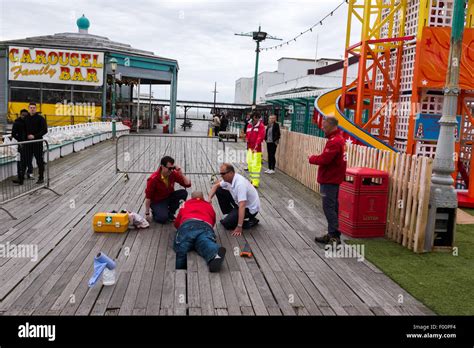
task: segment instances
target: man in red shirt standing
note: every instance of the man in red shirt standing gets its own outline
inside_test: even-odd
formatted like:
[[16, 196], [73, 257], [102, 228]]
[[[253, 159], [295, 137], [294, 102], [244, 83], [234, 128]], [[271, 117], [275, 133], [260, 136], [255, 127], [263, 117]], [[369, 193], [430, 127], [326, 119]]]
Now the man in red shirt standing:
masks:
[[265, 137], [265, 133], [266, 131], [264, 123], [260, 119], [260, 114], [255, 111], [252, 114], [252, 122], [249, 122], [247, 126], [246, 138], [247, 144], [247, 162], [249, 174], [252, 185], [256, 188], [258, 188], [260, 181], [260, 175], [262, 163], [262, 143]]
[[192, 250], [196, 250], [198, 254], [206, 260], [210, 272], [219, 272], [227, 250], [217, 244], [214, 231], [214, 227], [216, 220], [216, 215], [211, 203], [204, 200], [202, 192], [194, 191], [190, 200], [186, 201], [179, 211], [174, 224], [177, 229], [176, 237], [174, 243], [174, 249], [176, 253], [176, 269], [186, 269], [187, 263], [187, 253]]
[[309, 163], [315, 165], [319, 165], [318, 172], [317, 181], [320, 185], [320, 192], [322, 197], [323, 209], [325, 215], [328, 222], [328, 233], [321, 237], [316, 237], [315, 241], [319, 243], [330, 244], [340, 244], [340, 233], [338, 229], [338, 201], [339, 185], [344, 181], [346, 169], [345, 141], [338, 127], [338, 120], [333, 117], [327, 117], [322, 124], [323, 130], [328, 140], [324, 149], [320, 155], [315, 155], [309, 156]]
[[180, 201], [185, 201], [188, 194], [185, 189], [174, 190], [174, 186], [175, 182], [186, 188], [191, 187], [191, 181], [182, 172], [180, 167], [174, 164], [174, 160], [171, 156], [166, 156], [161, 159], [159, 169], [150, 176], [147, 181], [147, 186], [145, 192], [145, 213], [147, 220], [150, 220], [150, 207], [152, 212], [154, 221], [164, 224], [169, 221], [174, 221], [174, 215], [179, 206]]

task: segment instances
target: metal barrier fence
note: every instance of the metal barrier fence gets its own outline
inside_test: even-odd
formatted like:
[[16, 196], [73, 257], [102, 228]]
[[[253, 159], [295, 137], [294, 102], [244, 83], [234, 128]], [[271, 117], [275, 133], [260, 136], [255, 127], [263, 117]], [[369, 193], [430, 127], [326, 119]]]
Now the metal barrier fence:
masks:
[[[8, 210], [1, 206], [15, 199], [41, 189], [45, 188], [57, 193], [49, 188], [49, 183], [50, 179], [49, 172], [49, 145], [46, 140], [42, 139], [15, 143], [8, 143], [0, 144], [0, 209], [6, 212], [11, 218], [16, 219]], [[43, 180], [39, 181], [41, 173], [43, 171]], [[46, 153], [46, 161], [44, 158]]]
[[225, 151], [225, 144], [217, 139], [204, 136], [159, 135], [153, 134], [148, 135], [128, 134], [118, 137], [116, 144], [116, 173], [128, 173], [149, 174], [155, 172], [159, 167], [161, 158], [165, 156], [170, 156], [175, 159], [175, 163], [181, 167], [185, 174], [198, 174], [217, 175], [219, 165], [224, 157]]

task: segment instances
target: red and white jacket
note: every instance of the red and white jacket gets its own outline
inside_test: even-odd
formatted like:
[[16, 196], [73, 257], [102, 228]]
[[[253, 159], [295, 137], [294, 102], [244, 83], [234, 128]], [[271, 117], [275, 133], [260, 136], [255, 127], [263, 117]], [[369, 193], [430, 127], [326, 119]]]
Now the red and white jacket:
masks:
[[254, 127], [253, 122], [249, 122], [247, 126], [246, 137], [247, 145], [247, 149], [256, 149], [257, 152], [262, 152], [262, 145], [261, 145], [265, 138], [266, 129], [264, 123], [260, 119]]

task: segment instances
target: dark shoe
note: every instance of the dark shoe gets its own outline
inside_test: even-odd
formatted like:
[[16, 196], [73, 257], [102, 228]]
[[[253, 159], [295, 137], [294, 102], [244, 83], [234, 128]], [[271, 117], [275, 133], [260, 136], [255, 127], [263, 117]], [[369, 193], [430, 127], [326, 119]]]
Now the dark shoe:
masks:
[[13, 179], [12, 182], [15, 184], [19, 185], [23, 185], [24, 181], [22, 180], [17, 179]]
[[337, 237], [331, 236], [328, 234], [325, 235], [321, 237], [317, 237], [315, 238], [315, 242], [325, 244], [332, 244], [336, 243], [336, 245], [337, 245], [341, 244], [340, 237]]
[[44, 179], [43, 178], [39, 178], [37, 182], [35, 183], [38, 184], [43, 184], [44, 183]]
[[243, 168], [245, 169], [243, 170], [248, 172], [250, 170], [247, 168]]
[[220, 223], [226, 230], [231, 230], [235, 229], [235, 226], [229, 226], [229, 224], [224, 221], [226, 220], [222, 219], [221, 218]]
[[33, 175], [28, 173], [26, 177], [28, 178], [26, 179], [33, 180], [34, 180], [34, 176]]
[[215, 272], [219, 272], [220, 269], [224, 260], [225, 254], [226, 254], [226, 250], [224, 247], [220, 247], [217, 254], [219, 257], [220, 258], [215, 258], [210, 261], [208, 265], [209, 265], [209, 271], [214, 273]]
[[259, 223], [259, 220], [256, 218], [252, 218], [254, 219], [249, 219], [248, 221], [244, 221], [243, 224], [243, 229], [248, 229], [252, 227], [253, 227]]

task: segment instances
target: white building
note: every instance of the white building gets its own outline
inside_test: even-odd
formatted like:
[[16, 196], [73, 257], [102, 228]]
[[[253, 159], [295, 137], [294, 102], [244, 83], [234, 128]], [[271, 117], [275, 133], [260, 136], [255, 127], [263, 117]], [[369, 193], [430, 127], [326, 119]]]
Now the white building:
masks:
[[[265, 103], [267, 97], [287, 93], [291, 91], [304, 91], [308, 90], [332, 88], [340, 87], [342, 83], [343, 61], [339, 59], [334, 59], [322, 58], [316, 60], [312, 59], [281, 57], [278, 61], [278, 70], [274, 72], [263, 72], [258, 75], [257, 86], [257, 95], [256, 100], [257, 104]], [[253, 95], [253, 78], [247, 78], [243, 77], [238, 79], [235, 84], [235, 94], [234, 103], [240, 103], [251, 104]], [[351, 64], [349, 70], [348, 80], [357, 76], [357, 64]], [[314, 73], [316, 68], [316, 76]]]
[[[281, 98], [284, 94], [285, 98], [289, 94], [302, 92], [332, 89], [337, 88], [342, 86], [342, 80], [344, 68], [343, 64], [343, 60], [327, 60], [325, 59], [320, 62], [319, 66], [316, 70], [316, 75], [313, 68], [309, 70], [307, 75], [289, 80], [285, 80], [284, 82], [270, 86], [265, 93], [265, 100], [270, 99]], [[347, 78], [347, 83], [351, 82], [357, 77], [358, 67], [358, 57], [350, 57]]]
[[243, 104], [251, 104], [252, 102], [253, 79], [254, 78], [247, 78], [243, 77], [238, 79], [235, 83], [235, 90], [234, 103]]
[[283, 73], [284, 75], [284, 81], [292, 80], [308, 75], [308, 70], [312, 70], [335, 63], [341, 61], [338, 59], [332, 59], [322, 58], [315, 61], [314, 59], [296, 58], [283, 57], [278, 60], [278, 72]]

